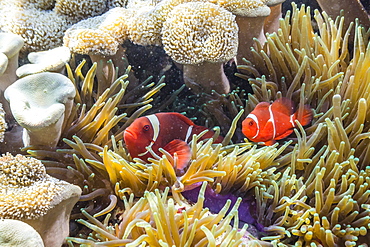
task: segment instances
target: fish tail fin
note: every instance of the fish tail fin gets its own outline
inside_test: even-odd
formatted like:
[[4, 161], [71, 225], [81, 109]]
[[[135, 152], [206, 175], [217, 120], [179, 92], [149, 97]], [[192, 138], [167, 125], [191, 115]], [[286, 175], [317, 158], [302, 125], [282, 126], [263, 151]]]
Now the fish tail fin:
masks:
[[[194, 125], [193, 129], [192, 134], [199, 134], [204, 131], [207, 130], [209, 131], [203, 135], [200, 139], [201, 140], [206, 140], [212, 138], [214, 136], [215, 132], [212, 130], [202, 126]], [[222, 142], [224, 138], [220, 135], [214, 141], [214, 143], [222, 143]], [[190, 141], [192, 137], [187, 140]]]
[[188, 165], [191, 158], [191, 151], [189, 145], [185, 142], [181, 140], [177, 139], [175, 139], [166, 145], [163, 149], [165, 150], [173, 156], [174, 156], [175, 152], [178, 158], [177, 163], [177, 169], [182, 170]]
[[301, 115], [300, 113], [301, 109], [298, 109], [294, 114], [294, 119], [298, 120], [302, 126], [306, 126], [306, 125], [310, 124], [313, 118], [313, 110], [309, 105], [305, 105], [303, 109]]

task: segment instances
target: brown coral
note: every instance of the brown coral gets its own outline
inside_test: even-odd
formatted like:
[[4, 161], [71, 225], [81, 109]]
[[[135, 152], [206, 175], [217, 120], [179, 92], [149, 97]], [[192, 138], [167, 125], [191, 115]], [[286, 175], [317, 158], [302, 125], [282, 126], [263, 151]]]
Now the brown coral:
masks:
[[80, 188], [47, 175], [45, 168], [41, 162], [33, 158], [28, 158], [21, 155], [12, 156], [11, 154], [5, 154], [0, 159], [0, 217], [4, 218], [21, 220], [33, 226], [40, 234], [44, 240], [45, 246], [56, 246], [61, 245], [64, 239], [68, 234], [68, 220], [71, 209], [78, 199], [81, 192]]
[[162, 32], [162, 40], [165, 51], [174, 61], [183, 65], [183, 76], [186, 85], [196, 93], [204, 92], [211, 93], [213, 89], [220, 94], [229, 92], [230, 88], [229, 82], [224, 73], [223, 68], [223, 63], [231, 59], [235, 56], [238, 45], [237, 34], [238, 29], [235, 21], [235, 17], [229, 12], [215, 4], [203, 2], [191, 2], [178, 5], [173, 8], [163, 25]]

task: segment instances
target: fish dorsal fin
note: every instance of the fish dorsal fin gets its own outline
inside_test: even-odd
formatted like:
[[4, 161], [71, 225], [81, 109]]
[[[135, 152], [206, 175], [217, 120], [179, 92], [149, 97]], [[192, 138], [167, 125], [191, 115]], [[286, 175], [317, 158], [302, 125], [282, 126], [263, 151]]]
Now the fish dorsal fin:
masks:
[[271, 106], [271, 110], [274, 112], [279, 112], [284, 114], [288, 116], [292, 115], [294, 112], [294, 107], [293, 103], [290, 99], [282, 97], [274, 101]]
[[179, 139], [175, 139], [166, 145], [163, 149], [165, 150], [173, 156], [176, 152], [178, 158], [177, 167], [177, 169], [184, 169], [188, 164], [191, 158], [191, 151], [189, 146], [186, 142]]
[[292, 119], [297, 119], [303, 127], [311, 123], [313, 116], [313, 110], [309, 105], [305, 105], [302, 112], [302, 116], [301, 117], [297, 116], [299, 115], [299, 110], [296, 111], [293, 116]]
[[176, 117], [180, 119], [182, 121], [189, 125], [195, 125], [190, 119], [183, 115], [177, 112], [168, 112], [164, 113], [160, 113], [154, 114], [159, 116], [163, 114], [164, 115], [171, 116], [171, 115]]

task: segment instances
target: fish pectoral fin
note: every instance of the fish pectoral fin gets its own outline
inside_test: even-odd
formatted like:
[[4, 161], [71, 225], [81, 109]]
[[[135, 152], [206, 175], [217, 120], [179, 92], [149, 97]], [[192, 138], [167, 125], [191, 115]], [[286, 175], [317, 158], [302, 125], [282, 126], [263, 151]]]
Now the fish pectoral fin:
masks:
[[276, 143], [276, 141], [274, 140], [270, 140], [263, 143], [267, 146], [270, 146]]
[[293, 130], [294, 129], [288, 129], [287, 131], [280, 135], [275, 137], [275, 140], [278, 140], [283, 139], [287, 137], [291, 134], [292, 134]]
[[177, 165], [177, 169], [181, 169], [185, 168], [188, 164], [191, 158], [191, 151], [189, 146], [186, 142], [179, 139], [175, 139], [166, 145], [163, 149], [165, 150], [173, 156], [176, 152], [178, 158]]

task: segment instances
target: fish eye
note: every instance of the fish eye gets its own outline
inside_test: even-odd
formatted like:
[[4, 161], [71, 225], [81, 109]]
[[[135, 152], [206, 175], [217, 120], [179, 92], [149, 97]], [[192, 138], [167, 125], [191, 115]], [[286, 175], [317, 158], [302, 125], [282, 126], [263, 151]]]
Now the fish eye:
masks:
[[251, 120], [249, 123], [249, 126], [253, 126], [254, 124], [253, 120], [252, 122]]
[[149, 125], [145, 125], [144, 127], [143, 125], [143, 130], [146, 131], [147, 131], [151, 128], [150, 127]]

